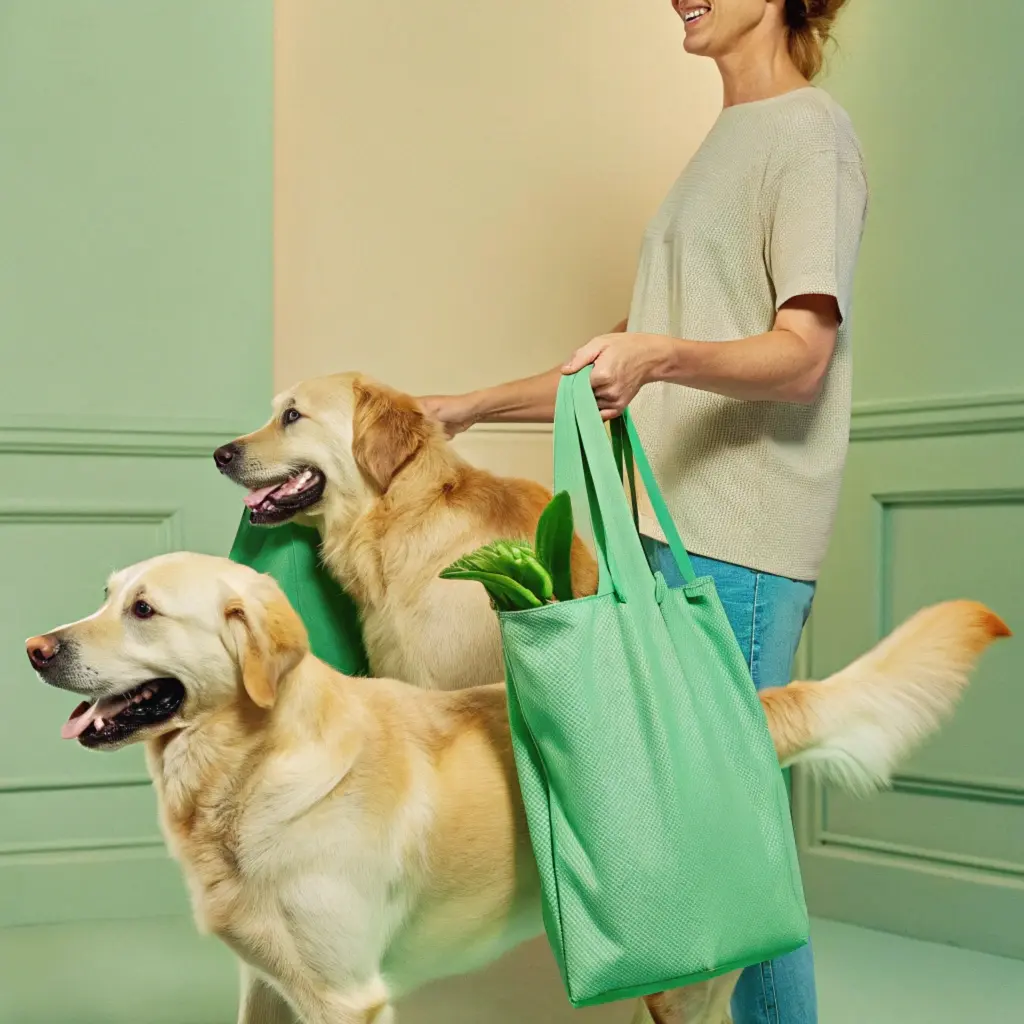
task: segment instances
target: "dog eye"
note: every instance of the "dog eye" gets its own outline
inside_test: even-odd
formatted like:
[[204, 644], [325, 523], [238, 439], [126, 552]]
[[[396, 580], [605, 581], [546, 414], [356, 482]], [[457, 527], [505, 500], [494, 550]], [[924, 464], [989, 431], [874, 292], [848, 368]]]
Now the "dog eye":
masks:
[[294, 407], [290, 407], [282, 413], [281, 421], [283, 426], [287, 426], [297, 421], [302, 418], [302, 414]]
[[133, 616], [139, 619], [146, 619], [150, 618], [155, 614], [155, 610], [145, 601], [140, 599], [134, 602], [131, 609]]

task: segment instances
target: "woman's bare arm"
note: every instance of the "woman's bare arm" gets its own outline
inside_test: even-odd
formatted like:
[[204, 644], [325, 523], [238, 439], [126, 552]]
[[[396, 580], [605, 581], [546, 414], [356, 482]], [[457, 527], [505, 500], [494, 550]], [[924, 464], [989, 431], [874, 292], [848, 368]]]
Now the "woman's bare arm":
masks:
[[[459, 395], [436, 395], [420, 397], [419, 401], [426, 412], [443, 424], [449, 436], [453, 436], [478, 423], [544, 423], [553, 421], [556, 392], [564, 370], [562, 365], [540, 374]], [[622, 320], [610, 333], [624, 333], [628, 321]]]

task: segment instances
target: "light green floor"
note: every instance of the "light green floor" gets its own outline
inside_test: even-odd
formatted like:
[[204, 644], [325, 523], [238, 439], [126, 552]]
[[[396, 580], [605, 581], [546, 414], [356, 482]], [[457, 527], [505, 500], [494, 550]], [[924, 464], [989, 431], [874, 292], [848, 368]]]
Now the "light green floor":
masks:
[[860, 929], [832, 922], [815, 921], [813, 932], [817, 964], [821, 1024], [1015, 1024], [1024, 1020], [1024, 962], [981, 954]]
[[[198, 939], [187, 921], [162, 920], [0, 930], [0, 1024], [232, 1024], [236, 993], [231, 956], [214, 941]], [[818, 965], [821, 1024], [1007, 1024], [1024, 1020], [1024, 963], [900, 938], [819, 920], [813, 929]], [[478, 1005], [453, 1007], [450, 1021], [462, 1024], [468, 1011], [481, 1024], [522, 1024], [501, 1018], [500, 1009]], [[614, 1016], [605, 1009], [602, 1020]]]

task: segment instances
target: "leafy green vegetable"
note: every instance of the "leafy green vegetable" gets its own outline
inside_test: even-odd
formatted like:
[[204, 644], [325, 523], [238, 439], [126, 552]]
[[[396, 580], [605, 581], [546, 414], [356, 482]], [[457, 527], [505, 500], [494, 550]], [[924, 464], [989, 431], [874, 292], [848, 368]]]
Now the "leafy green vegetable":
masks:
[[448, 570], [480, 572], [508, 576], [522, 587], [534, 594], [541, 603], [549, 602], [553, 593], [551, 578], [528, 543], [500, 540], [482, 547], [456, 561]]
[[538, 522], [535, 544], [538, 559], [552, 578], [554, 597], [559, 601], [572, 600], [571, 552], [574, 533], [573, 512], [569, 492], [563, 491], [556, 494], [544, 510]]
[[454, 580], [470, 580], [482, 583], [490, 596], [493, 605], [500, 611], [512, 611], [541, 606], [543, 602], [532, 592], [508, 576], [498, 573], [491, 573], [478, 570], [458, 570], [450, 567], [440, 574], [442, 578]]
[[498, 611], [511, 611], [539, 607], [553, 599], [561, 601], [572, 599], [570, 556], [573, 537], [573, 524], [571, 502], [567, 492], [562, 492], [552, 500], [541, 515], [537, 529], [536, 550], [527, 543], [515, 540], [499, 540], [483, 546], [457, 560], [440, 573], [442, 579], [477, 581], [485, 587], [493, 605]]

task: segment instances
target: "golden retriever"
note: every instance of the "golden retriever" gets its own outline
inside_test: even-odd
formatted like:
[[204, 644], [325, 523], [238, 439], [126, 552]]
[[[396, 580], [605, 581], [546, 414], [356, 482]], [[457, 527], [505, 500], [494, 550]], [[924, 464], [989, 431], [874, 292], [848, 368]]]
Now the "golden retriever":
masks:
[[[440, 580], [437, 574], [463, 554], [498, 538], [533, 539], [537, 521], [552, 494], [535, 482], [500, 477], [466, 463], [447, 442], [440, 427], [426, 417], [414, 399], [351, 372], [306, 381], [275, 398], [273, 416], [265, 426], [218, 449], [214, 456], [220, 471], [251, 491], [246, 500], [254, 525], [274, 525], [297, 517], [319, 527], [325, 563], [358, 603], [372, 672], [432, 689], [454, 689], [504, 677], [498, 624], [483, 587], [476, 583]], [[597, 589], [596, 565], [587, 549], [577, 538], [573, 553], [574, 590], [580, 595]]]
[[[179, 552], [146, 561], [112, 575], [103, 605], [89, 617], [28, 640], [27, 655], [43, 682], [85, 697], [61, 732], [90, 749], [113, 749], [144, 740], [167, 845], [182, 865], [200, 927], [221, 936], [243, 963], [242, 1024], [390, 1024], [395, 999], [432, 979], [467, 972], [541, 931], [537, 880], [514, 771], [502, 684], [434, 693], [392, 680], [345, 678], [311, 656], [304, 627], [273, 579], [225, 559]], [[865, 656], [828, 680], [765, 691], [761, 697], [781, 762], [810, 764], [856, 792], [883, 784], [894, 764], [952, 708], [979, 653], [1008, 629], [994, 613], [973, 602], [951, 602], [921, 611]], [[734, 975], [649, 998], [651, 1013], [663, 1024], [712, 1024], [722, 1018]]]

